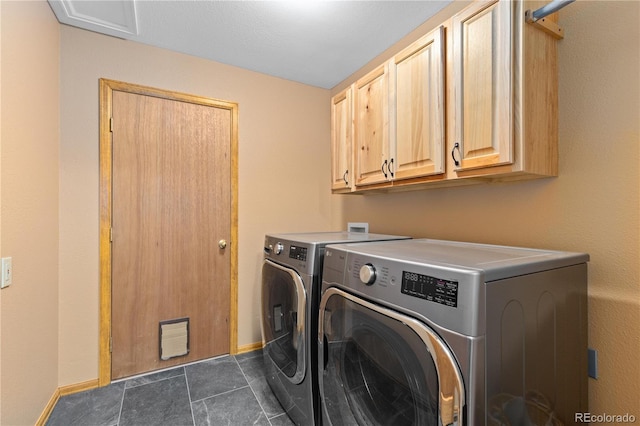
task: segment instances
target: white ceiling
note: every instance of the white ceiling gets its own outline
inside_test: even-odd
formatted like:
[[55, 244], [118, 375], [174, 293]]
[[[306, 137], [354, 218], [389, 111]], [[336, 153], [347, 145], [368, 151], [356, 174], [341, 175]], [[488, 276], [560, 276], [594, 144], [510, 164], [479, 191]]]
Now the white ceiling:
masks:
[[406, 1], [233, 1], [211, 0], [48, 0], [57, 18], [62, 23], [199, 57], [322, 88], [332, 88], [402, 38], [453, 0]]

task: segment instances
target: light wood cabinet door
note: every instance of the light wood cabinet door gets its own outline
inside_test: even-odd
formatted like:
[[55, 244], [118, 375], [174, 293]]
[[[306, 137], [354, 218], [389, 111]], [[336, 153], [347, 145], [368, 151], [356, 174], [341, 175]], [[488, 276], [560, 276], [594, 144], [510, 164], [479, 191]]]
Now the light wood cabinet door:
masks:
[[353, 134], [352, 99], [352, 87], [350, 87], [332, 98], [331, 110], [332, 148], [332, 190], [337, 191], [347, 191], [351, 189], [353, 178], [352, 162], [353, 154], [352, 138]]
[[445, 59], [443, 38], [445, 28], [441, 26], [412, 44], [394, 57], [391, 68], [392, 79], [395, 83], [392, 98], [395, 98], [395, 113], [392, 122], [392, 133], [395, 137], [395, 153], [390, 160], [391, 170], [395, 172], [395, 180], [440, 174], [444, 173], [445, 134], [444, 129], [444, 91]]
[[389, 162], [389, 119], [388, 64], [385, 63], [356, 82], [354, 97], [354, 123], [356, 171], [355, 186], [367, 185], [386, 181], [391, 177], [388, 170]]
[[[539, 2], [503, 0], [476, 0], [432, 32], [420, 38], [351, 85], [352, 156], [344, 157], [343, 148], [349, 151], [349, 135], [344, 125], [349, 106], [348, 94], [339, 94], [332, 103], [334, 156], [333, 191], [356, 193], [441, 187], [495, 181], [510, 181], [554, 176], [558, 174], [557, 153], [558, 147], [557, 38], [525, 22], [525, 9], [536, 7]], [[352, 160], [353, 173], [342, 165]]]
[[453, 18], [453, 59], [455, 98], [455, 138], [451, 151], [456, 171], [507, 164], [513, 162], [512, 65], [512, 2], [507, 0], [499, 1], [484, 1], [473, 4]]

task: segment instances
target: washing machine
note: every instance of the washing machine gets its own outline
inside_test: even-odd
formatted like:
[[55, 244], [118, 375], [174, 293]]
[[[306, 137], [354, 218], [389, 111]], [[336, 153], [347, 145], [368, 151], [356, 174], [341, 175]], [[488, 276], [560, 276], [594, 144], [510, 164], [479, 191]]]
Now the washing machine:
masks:
[[318, 339], [319, 386], [322, 425], [557, 425], [574, 423], [574, 413], [588, 412], [587, 358], [587, 254], [423, 239], [361, 245], [340, 244], [326, 247], [319, 312]]
[[322, 232], [318, 233], [274, 234], [265, 236], [262, 278], [261, 325], [264, 363], [267, 380], [275, 395], [291, 419], [298, 425], [319, 425], [317, 370], [317, 347], [316, 343], [319, 296], [323, 258], [327, 244], [336, 243], [362, 244], [368, 242], [410, 238], [401, 236], [354, 232]]

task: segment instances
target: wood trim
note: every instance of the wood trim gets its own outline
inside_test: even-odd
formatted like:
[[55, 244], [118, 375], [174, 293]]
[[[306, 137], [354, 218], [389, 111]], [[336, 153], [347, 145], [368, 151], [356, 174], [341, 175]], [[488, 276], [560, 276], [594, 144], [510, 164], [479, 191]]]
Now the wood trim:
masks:
[[[35, 424], [37, 426], [44, 426], [48, 420], [56, 405], [62, 396], [73, 394], [97, 388], [103, 386], [98, 378], [91, 380], [79, 383], [63, 386], [56, 389]], [[246, 353], [263, 348], [262, 341], [250, 344], [239, 347], [235, 346], [236, 352], [232, 355]], [[237, 119], [233, 121], [237, 123]], [[232, 307], [232, 313], [234, 310], [232, 305]]]
[[[79, 383], [63, 386], [56, 389], [35, 424], [37, 426], [44, 426], [48, 420], [56, 405], [62, 396], [69, 395], [97, 388], [103, 386], [98, 378], [91, 380]], [[256, 342], [251, 344], [235, 347], [235, 353], [229, 355], [234, 355], [251, 352], [263, 348], [262, 342]], [[233, 306], [231, 311], [234, 311]]]
[[59, 388], [54, 391], [52, 396], [39, 417], [36, 422], [34, 426], [44, 426], [48, 420], [55, 407], [61, 396], [60, 390]]
[[231, 158], [231, 243], [230, 248], [231, 252], [230, 289], [230, 319], [229, 323], [230, 331], [229, 335], [230, 341], [230, 355], [238, 354], [238, 341], [237, 337], [238, 325], [238, 255], [239, 257], [238, 244], [239, 240], [238, 233], [238, 169], [239, 171], [238, 156], [239, 113], [237, 104], [233, 103], [231, 108], [232, 120], [231, 128], [232, 132], [230, 152]]
[[247, 344], [249, 345], [244, 345], [238, 348], [237, 354], [239, 354], [251, 352], [255, 350], [261, 349], [264, 347], [263, 346], [262, 342], [255, 342], [257, 343]]
[[[521, 46], [519, 54], [519, 58], [521, 68], [518, 75], [523, 76], [517, 106], [522, 112], [519, 138], [527, 142], [515, 145], [526, 147], [520, 154], [522, 165], [521, 169], [536, 174], [552, 176], [558, 176], [558, 62], [557, 58], [558, 40], [553, 36], [539, 30], [535, 27], [522, 22], [520, 27], [521, 35]], [[558, 12], [546, 17], [547, 22], [558, 21]], [[519, 8], [536, 7], [537, 3], [518, 4]], [[516, 9], [516, 16], [521, 13], [522, 9]]]
[[111, 233], [112, 195], [112, 142], [110, 128], [110, 120], [112, 108], [112, 94], [114, 90], [215, 107], [229, 110], [232, 116], [231, 137], [231, 180], [230, 184], [231, 194], [230, 291], [229, 350], [231, 355], [238, 353], [237, 333], [238, 297], [238, 109], [238, 103], [209, 98], [106, 79], [99, 79], [99, 86], [99, 217], [99, 276], [100, 296], [99, 353], [98, 386], [105, 386], [111, 383], [111, 361], [110, 342], [111, 320]]
[[58, 388], [60, 396], [64, 396], [81, 392], [93, 389], [100, 387], [99, 380], [97, 379], [87, 381], [83, 382], [64, 386]]
[[44, 426], [48, 420], [56, 405], [61, 397], [67, 395], [93, 389], [99, 387], [99, 379], [95, 379], [84, 382], [60, 387], [55, 390], [52, 396], [34, 425], [39, 426]]
[[110, 341], [111, 319], [111, 245], [110, 241], [111, 215], [112, 150], [111, 145], [110, 120], [112, 108], [112, 95], [113, 87], [108, 80], [100, 79], [99, 120], [99, 209], [99, 265], [100, 269], [99, 276], [100, 284], [99, 363], [98, 378], [100, 387], [111, 383], [111, 364]]

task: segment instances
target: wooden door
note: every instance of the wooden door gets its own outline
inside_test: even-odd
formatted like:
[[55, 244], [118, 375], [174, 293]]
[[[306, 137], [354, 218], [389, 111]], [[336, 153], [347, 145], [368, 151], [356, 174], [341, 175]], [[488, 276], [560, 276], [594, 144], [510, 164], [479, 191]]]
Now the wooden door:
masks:
[[[220, 240], [232, 245], [232, 143], [234, 139], [235, 111], [227, 105], [223, 107], [153, 94], [113, 90], [111, 97], [112, 168], [111, 317], [111, 378], [116, 379], [231, 352], [230, 322], [235, 322], [232, 317], [231, 252]], [[186, 355], [162, 360], [160, 354], [160, 322], [188, 319], [188, 351]]]
[[356, 164], [356, 186], [385, 182], [390, 178], [389, 167], [389, 148], [388, 69], [388, 64], [384, 64], [357, 81], [355, 86], [354, 127], [356, 150], [355, 154]]
[[391, 75], [395, 85], [394, 95], [395, 99], [395, 122], [391, 128], [395, 128], [395, 153], [391, 155], [395, 160], [395, 180], [403, 179], [444, 173], [444, 157], [445, 143], [444, 120], [444, 45], [443, 40], [444, 28], [440, 27], [421, 38], [395, 56]]
[[453, 18], [453, 50], [455, 97], [455, 139], [451, 154], [458, 163], [455, 168], [462, 170], [512, 163], [513, 152], [512, 85], [512, 27], [511, 12], [512, 2], [507, 0], [488, 2], [478, 2], [464, 10]]
[[352, 168], [353, 149], [352, 146], [352, 129], [353, 125], [352, 110], [352, 88], [351, 86], [332, 98], [331, 124], [332, 134], [332, 190], [337, 191], [344, 191], [350, 189], [354, 174]]

